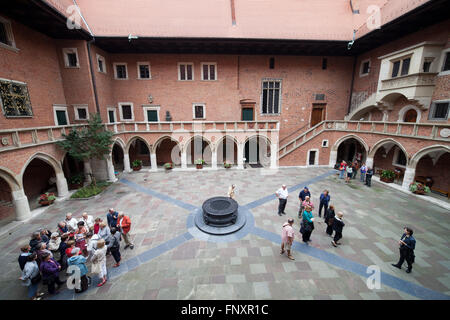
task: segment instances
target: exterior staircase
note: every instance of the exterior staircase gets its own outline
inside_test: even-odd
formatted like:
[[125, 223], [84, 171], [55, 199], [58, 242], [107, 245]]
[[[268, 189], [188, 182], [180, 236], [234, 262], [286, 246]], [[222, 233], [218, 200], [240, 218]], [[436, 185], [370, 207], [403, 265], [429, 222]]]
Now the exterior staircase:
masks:
[[292, 139], [286, 143], [280, 146], [278, 159], [280, 159], [297, 149], [318, 135], [325, 130], [326, 121], [323, 121], [306, 131], [296, 136]]

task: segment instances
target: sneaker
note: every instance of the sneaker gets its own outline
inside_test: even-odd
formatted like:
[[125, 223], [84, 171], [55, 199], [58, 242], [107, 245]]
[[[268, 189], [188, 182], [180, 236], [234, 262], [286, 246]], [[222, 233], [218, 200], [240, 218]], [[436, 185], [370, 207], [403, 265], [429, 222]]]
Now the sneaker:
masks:
[[38, 292], [36, 296], [38, 297], [41, 297], [45, 295], [45, 293], [41, 292], [39, 294]]
[[42, 298], [37, 296], [35, 297], [34, 297], [30, 300], [41, 300]]
[[285, 252], [285, 250], [280, 250], [280, 255], [284, 254]]
[[291, 260], [295, 260], [295, 258], [294, 258], [290, 255], [287, 257]]
[[401, 269], [401, 266], [399, 266], [396, 264], [390, 264], [393, 266], [399, 269]]
[[125, 245], [124, 250], [128, 248], [129, 246], [130, 245]]
[[331, 241], [331, 244], [335, 247], [337, 247], [337, 244], [333, 241]]
[[134, 245], [130, 245], [130, 249], [133, 250], [134, 249]]

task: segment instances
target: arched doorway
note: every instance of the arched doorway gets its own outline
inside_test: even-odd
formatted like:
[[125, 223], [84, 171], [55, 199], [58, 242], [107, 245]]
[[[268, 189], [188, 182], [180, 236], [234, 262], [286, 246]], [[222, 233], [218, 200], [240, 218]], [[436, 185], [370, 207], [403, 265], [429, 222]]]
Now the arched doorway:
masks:
[[414, 123], [417, 121], [417, 117], [418, 115], [416, 110], [412, 109], [410, 109], [405, 113], [403, 121], [405, 122], [409, 122]]
[[237, 165], [237, 157], [238, 149], [236, 141], [232, 137], [228, 136], [225, 136], [225, 137], [221, 139], [217, 145], [217, 163], [219, 166], [225, 162]]
[[30, 217], [30, 211], [28, 201], [23, 192], [22, 188], [19, 183], [14, 176], [14, 174], [7, 169], [0, 169], [0, 226], [6, 225], [14, 220], [22, 220], [26, 219]]
[[171, 163], [176, 166], [181, 165], [181, 149], [178, 142], [169, 137], [163, 137], [155, 143], [155, 149], [156, 159], [157, 165], [162, 166], [166, 163]]
[[211, 143], [206, 139], [202, 136], [195, 136], [191, 138], [186, 147], [187, 163], [191, 165], [195, 165], [195, 161], [202, 158], [205, 162], [204, 166], [211, 166], [212, 162], [212, 152]]
[[112, 161], [115, 171], [123, 171], [124, 169], [124, 163], [123, 158], [124, 160], [124, 154], [122, 146], [118, 143], [114, 143], [112, 148], [112, 152], [111, 157], [112, 155]]
[[396, 172], [396, 178], [394, 182], [401, 185], [402, 184], [406, 168], [408, 164], [408, 160], [407, 155], [404, 148], [401, 144], [394, 140], [390, 139], [380, 141], [374, 145], [372, 152], [373, 156], [373, 162], [374, 174], [379, 176], [383, 170], [390, 170]]
[[63, 166], [62, 166], [65, 178], [66, 178], [70, 189], [76, 179], [76, 178], [80, 177], [82, 183], [84, 180], [84, 165], [83, 161], [77, 160], [73, 157], [67, 153], [66, 154], [63, 160]]
[[0, 226], [6, 225], [6, 224], [15, 220], [15, 214], [12, 194], [12, 190], [8, 182], [4, 178], [0, 176]]
[[128, 152], [129, 154], [130, 164], [132, 165], [133, 161], [137, 160], [141, 160], [143, 166], [150, 166], [150, 149], [147, 143], [144, 139], [138, 137], [133, 139], [129, 146]]
[[244, 148], [244, 154], [245, 162], [249, 164], [251, 167], [256, 168], [270, 166], [271, 144], [267, 137], [262, 136], [258, 135], [257, 136], [253, 136], [247, 139]]
[[363, 163], [365, 162], [367, 154], [365, 146], [361, 142], [361, 141], [353, 137], [349, 137], [341, 142], [340, 143], [337, 149], [337, 156], [336, 160], [338, 164], [339, 163], [344, 160], [348, 163], [352, 163], [356, 161]]

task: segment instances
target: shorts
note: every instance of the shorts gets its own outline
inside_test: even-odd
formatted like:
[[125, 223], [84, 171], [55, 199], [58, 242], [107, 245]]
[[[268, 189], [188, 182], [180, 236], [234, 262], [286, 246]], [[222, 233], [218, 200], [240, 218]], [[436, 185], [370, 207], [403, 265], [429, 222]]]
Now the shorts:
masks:
[[291, 250], [291, 246], [292, 244], [288, 242], [284, 243], [284, 246], [286, 250]]

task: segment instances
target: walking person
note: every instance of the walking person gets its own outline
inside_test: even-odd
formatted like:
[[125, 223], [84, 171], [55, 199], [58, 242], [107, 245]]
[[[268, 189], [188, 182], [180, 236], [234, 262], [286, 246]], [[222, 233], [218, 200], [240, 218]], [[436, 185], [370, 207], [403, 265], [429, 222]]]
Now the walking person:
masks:
[[352, 179], [355, 179], [359, 168], [359, 164], [358, 161], [355, 161], [352, 166], [352, 171], [353, 171], [352, 175]]
[[300, 207], [298, 215], [299, 220], [300, 219], [304, 210], [303, 202], [305, 201], [306, 196], [311, 197], [311, 194], [308, 188], [305, 186], [299, 194], [300, 206]]
[[33, 253], [25, 257], [27, 260], [24, 266], [22, 274], [19, 279], [22, 280], [22, 284], [28, 287], [28, 298], [32, 300], [40, 300], [44, 293], [38, 293], [38, 285], [41, 279], [41, 275], [40, 274], [38, 265], [36, 261], [37, 259], [37, 253]]
[[[80, 293], [86, 291], [88, 288], [88, 283], [89, 283], [87, 275], [88, 271], [86, 264], [87, 259], [82, 254], [82, 250], [81, 252], [80, 248], [75, 248], [72, 252], [73, 255], [67, 261], [68, 265], [71, 266], [77, 266], [80, 272], [80, 282], [79, 284], [75, 284], [75, 291], [76, 293]], [[73, 280], [76, 281], [76, 279]]]
[[59, 273], [62, 267], [54, 259], [53, 260], [48, 252], [43, 256], [43, 260], [40, 265], [40, 272], [41, 270], [43, 280], [47, 282], [48, 289], [48, 293], [52, 295], [58, 293], [55, 289], [55, 283], [58, 288], [65, 283], [59, 279]]
[[280, 216], [283, 214], [287, 214], [283, 211], [285, 211], [286, 203], [287, 205], [288, 192], [287, 188], [285, 184], [283, 184], [281, 188], [277, 190], [276, 195], [279, 200], [278, 213], [279, 217]]
[[366, 177], [366, 181], [365, 185], [368, 185], [366, 186], [371, 187], [371, 181], [373, 174], [373, 169], [369, 167], [367, 168]]
[[300, 231], [301, 234], [302, 232], [302, 238], [303, 242], [307, 244], [311, 241], [310, 237], [312, 232], [314, 229], [314, 220], [312, 212], [312, 208], [310, 206], [306, 206], [304, 211], [302, 215], [302, 221]]
[[319, 217], [321, 217], [322, 208], [324, 208], [324, 217], [327, 210], [330, 199], [329, 191], [328, 190], [324, 190], [322, 194], [320, 196], [319, 212], [318, 213]]
[[111, 227], [111, 235], [109, 241], [108, 248], [110, 251], [116, 263], [113, 267], [118, 267], [120, 264], [121, 259], [120, 248], [120, 244], [121, 236], [120, 234], [114, 226], [112, 229]]
[[362, 164], [361, 168], [360, 169], [360, 181], [364, 183], [365, 182], [365, 178], [367, 170], [367, 168], [365, 164]]
[[412, 271], [412, 264], [414, 263], [415, 257], [414, 253], [416, 242], [415, 238], [413, 236], [413, 230], [408, 227], [404, 227], [404, 232], [400, 240], [399, 239], [399, 244], [400, 258], [397, 264], [391, 264], [395, 267], [401, 269], [403, 263], [406, 259], [407, 264], [407, 268], [406, 272], [409, 273]]
[[352, 178], [353, 170], [352, 166], [347, 166], [346, 171], [346, 178], [345, 182], [347, 183], [350, 182], [351, 176]]
[[107, 249], [105, 245], [105, 240], [101, 239], [97, 241], [97, 248], [94, 252], [91, 260], [92, 262], [92, 273], [98, 274], [98, 275], [101, 280], [101, 282], [96, 286], [100, 287], [102, 286], [106, 283], [107, 279], [106, 258], [106, 253]]
[[295, 233], [293, 227], [294, 219], [290, 218], [289, 217], [288, 222], [287, 222], [283, 224], [282, 235], [282, 241], [280, 255], [284, 254], [286, 248], [287, 254], [289, 259], [294, 260], [295, 260], [291, 254], [291, 247], [294, 240], [294, 235]]
[[110, 228], [108, 227], [106, 222], [102, 222], [101, 221], [100, 226], [98, 233], [98, 236], [106, 241], [106, 240], [110, 235]]
[[129, 247], [132, 249], [134, 248], [134, 244], [131, 241], [130, 232], [129, 234], [131, 227], [131, 221], [129, 217], [123, 214], [125, 213], [121, 212], [120, 212], [118, 216], [118, 221], [117, 226], [120, 231], [123, 238], [126, 244], [124, 248], [125, 249]]
[[93, 232], [94, 234], [98, 234], [100, 228], [100, 224], [102, 221], [102, 219], [98, 217], [95, 220], [94, 226], [93, 228]]
[[109, 227], [115, 227], [117, 226], [117, 222], [119, 213], [112, 208], [110, 208], [107, 214], [107, 222]]
[[343, 160], [340, 164], [339, 171], [340, 171], [339, 178], [342, 179], [344, 178], [344, 174], [346, 170], [347, 165], [346, 161]]
[[227, 194], [229, 198], [234, 199], [235, 199], [235, 193], [236, 189], [235, 191], [236, 187], [235, 184], [233, 184], [229, 187], [228, 192], [228, 194]]
[[335, 217], [335, 210], [333, 205], [330, 205], [328, 209], [325, 212], [324, 216], [326, 225], [327, 225], [326, 232], [331, 238], [333, 231], [333, 225]]
[[333, 246], [336, 247], [342, 243], [337, 242], [342, 238], [342, 234], [343, 228], [345, 225], [342, 219], [343, 219], [343, 214], [342, 212], [338, 212], [334, 219], [333, 224], [333, 230], [335, 231], [335, 235], [331, 243], [332, 243]]

